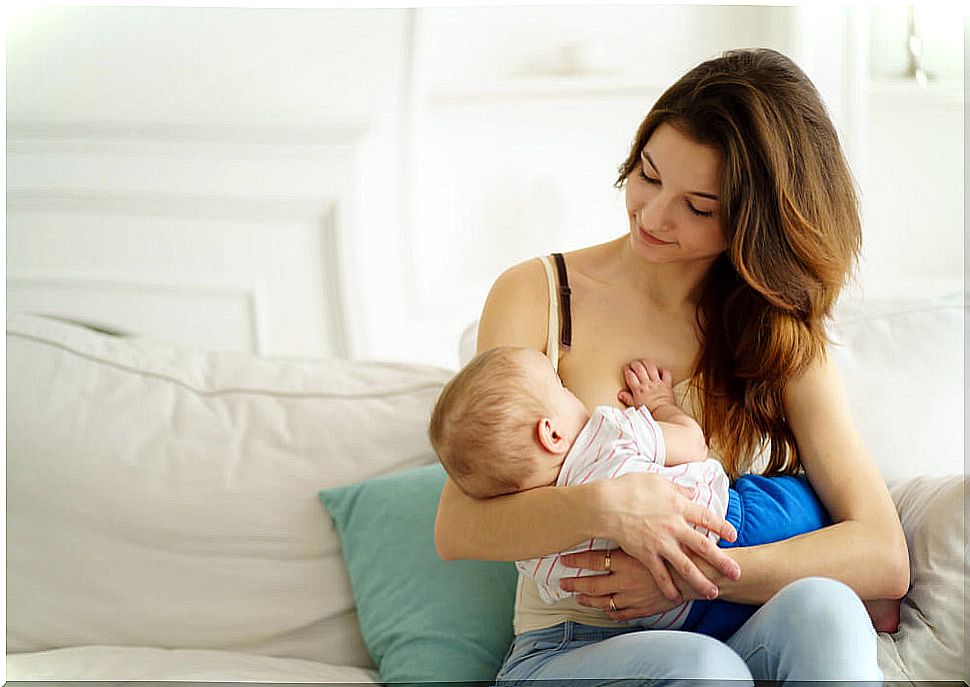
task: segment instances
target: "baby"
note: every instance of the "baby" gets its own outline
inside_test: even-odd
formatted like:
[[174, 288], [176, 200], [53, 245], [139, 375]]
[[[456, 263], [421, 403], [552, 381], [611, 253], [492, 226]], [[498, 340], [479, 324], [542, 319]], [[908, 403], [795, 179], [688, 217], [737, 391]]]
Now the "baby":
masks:
[[[632, 471], [654, 472], [693, 490], [693, 499], [728, 520], [739, 533], [736, 542], [719, 541], [715, 532], [703, 532], [722, 547], [751, 546], [789, 538], [831, 524], [827, 514], [804, 477], [742, 476], [732, 488], [720, 462], [707, 458], [708, 449], [700, 426], [675, 404], [671, 374], [645, 361], [633, 361], [624, 370], [627, 387], [619, 396], [628, 409], [599, 406], [591, 412], [564, 385], [545, 355], [530, 348], [498, 347], [479, 354], [444, 387], [432, 414], [429, 429], [430, 441], [450, 477], [465, 494], [480, 499], [551, 485], [560, 486], [616, 477]], [[725, 640], [756, 610], [757, 606], [718, 601], [688, 601], [667, 612], [628, 621], [643, 628], [693, 630]], [[535, 580], [540, 597], [548, 604], [576, 594], [560, 589], [560, 578], [606, 573], [564, 567], [558, 559], [569, 552], [616, 549], [616, 543], [600, 537], [554, 555], [515, 563], [521, 573]]]

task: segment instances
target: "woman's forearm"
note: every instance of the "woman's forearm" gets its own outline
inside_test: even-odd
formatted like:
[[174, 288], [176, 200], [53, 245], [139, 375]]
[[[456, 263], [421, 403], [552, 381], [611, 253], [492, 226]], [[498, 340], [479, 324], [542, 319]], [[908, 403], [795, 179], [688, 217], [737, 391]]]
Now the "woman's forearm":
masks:
[[603, 531], [605, 516], [596, 506], [601, 489], [596, 482], [568, 487], [545, 487], [485, 500], [476, 500], [462, 493], [451, 481], [447, 479], [439, 504], [435, 527], [435, 543], [439, 556], [444, 559], [521, 560], [533, 558], [563, 550], [596, 536]]
[[909, 565], [904, 542], [895, 541], [894, 532], [887, 529], [883, 536], [855, 521], [846, 521], [783, 541], [757, 546], [725, 549], [740, 565], [742, 573], [740, 580], [731, 580], [695, 556], [698, 566], [720, 589], [719, 598], [740, 603], [762, 604], [790, 582], [804, 577], [819, 576], [839, 580], [852, 587], [862, 599], [899, 598], [905, 594], [909, 583]]

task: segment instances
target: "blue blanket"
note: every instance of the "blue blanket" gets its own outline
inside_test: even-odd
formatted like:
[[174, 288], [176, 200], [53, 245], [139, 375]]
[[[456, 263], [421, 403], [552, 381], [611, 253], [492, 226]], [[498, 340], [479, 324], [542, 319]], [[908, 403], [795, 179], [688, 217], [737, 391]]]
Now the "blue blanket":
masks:
[[[756, 475], [743, 475], [729, 491], [729, 502], [725, 518], [737, 529], [738, 536], [735, 542], [719, 541], [719, 547], [724, 548], [753, 546], [782, 540], [830, 525], [831, 521], [826, 511], [804, 476], [765, 477]], [[694, 602], [682, 629], [701, 633], [723, 640], [729, 638], [760, 606], [719, 600], [709, 601], [700, 600]]]

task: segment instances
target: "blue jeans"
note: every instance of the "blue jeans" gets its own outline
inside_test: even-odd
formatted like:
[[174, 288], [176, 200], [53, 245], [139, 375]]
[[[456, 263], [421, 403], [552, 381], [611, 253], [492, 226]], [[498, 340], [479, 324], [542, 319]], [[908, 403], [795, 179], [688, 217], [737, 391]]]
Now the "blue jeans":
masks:
[[554, 627], [518, 634], [496, 679], [499, 685], [529, 684], [531, 680], [557, 680], [557, 686], [575, 678], [577, 687], [622, 684], [631, 687], [663, 680], [663, 685], [711, 685], [719, 682], [734, 687], [753, 684], [753, 680], [797, 681], [817, 680], [870, 681], [880, 685], [883, 677], [877, 663], [877, 637], [863, 604], [851, 588], [833, 579], [816, 577], [797, 580], [782, 589], [724, 642], [705, 635], [681, 631], [643, 630], [633, 627], [600, 628], [567, 621]]

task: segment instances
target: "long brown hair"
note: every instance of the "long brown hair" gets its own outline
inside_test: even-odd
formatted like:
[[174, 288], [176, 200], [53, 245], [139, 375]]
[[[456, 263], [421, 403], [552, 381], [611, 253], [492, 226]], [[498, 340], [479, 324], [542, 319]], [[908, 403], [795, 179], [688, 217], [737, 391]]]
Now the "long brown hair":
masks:
[[855, 264], [861, 244], [861, 230], [854, 182], [834, 128], [816, 89], [799, 67], [779, 52], [767, 49], [731, 50], [692, 69], [663, 93], [639, 128], [627, 160], [621, 165], [616, 186], [621, 187], [636, 167], [641, 150], [657, 127], [666, 121], [697, 142], [716, 147], [723, 157], [719, 194], [719, 217], [729, 248], [716, 259], [705, 280], [696, 315], [701, 332], [701, 348], [690, 377], [702, 405], [701, 423], [712, 448], [718, 451], [728, 473], [734, 478], [748, 469], [757, 450], [770, 450], [764, 474], [793, 474], [801, 468], [796, 444], [784, 414], [783, 394], [786, 381], [804, 371], [811, 362], [825, 355], [826, 336], [824, 322]]

